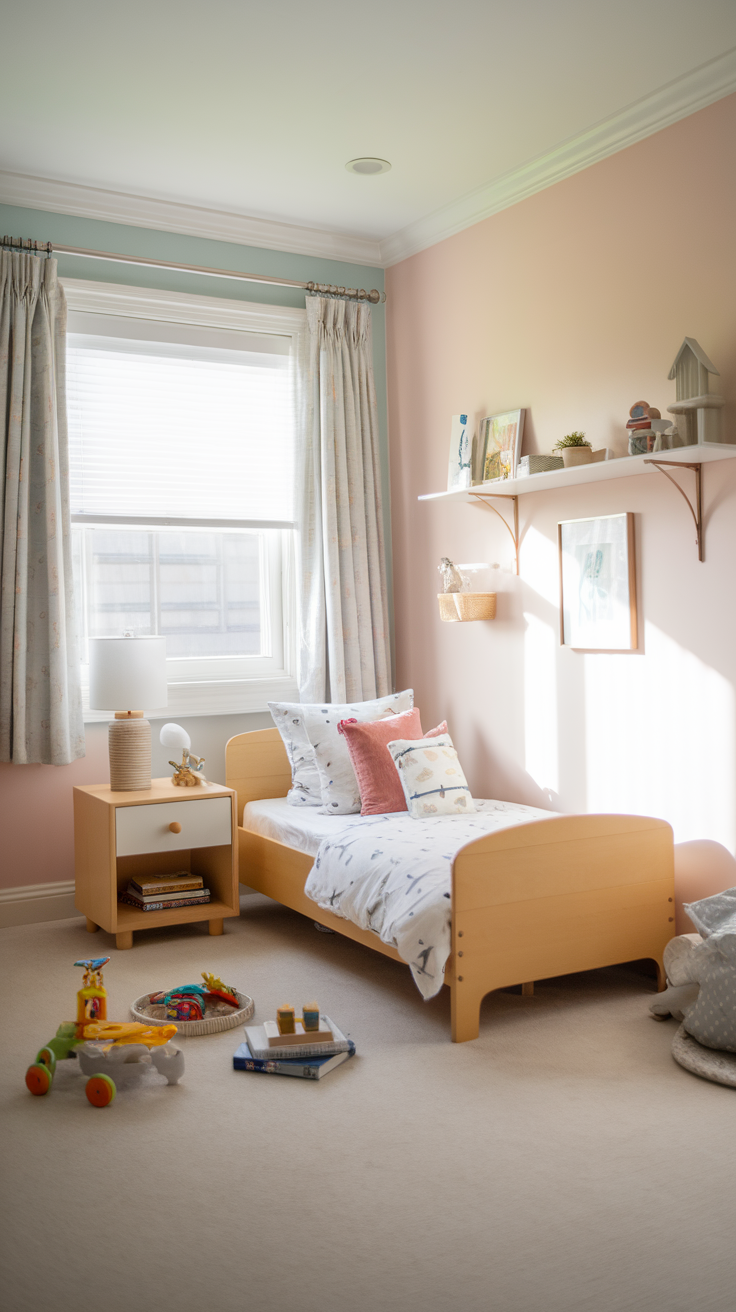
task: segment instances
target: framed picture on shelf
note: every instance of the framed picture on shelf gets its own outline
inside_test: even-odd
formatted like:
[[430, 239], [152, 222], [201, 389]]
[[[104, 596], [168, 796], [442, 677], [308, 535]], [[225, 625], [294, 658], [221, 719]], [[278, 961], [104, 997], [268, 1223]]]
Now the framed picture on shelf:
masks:
[[558, 538], [561, 598], [560, 605], [560, 644], [582, 651], [626, 652], [636, 650], [638, 645], [634, 525], [634, 514], [629, 513], [567, 521], [558, 523]]
[[472, 478], [472, 468], [473, 436], [468, 414], [460, 414], [452, 417], [447, 487], [448, 491], [471, 486]]
[[480, 423], [479, 444], [480, 464], [483, 482], [501, 478], [507, 478], [516, 476], [522, 441], [524, 420], [524, 409], [518, 409], [483, 418]]

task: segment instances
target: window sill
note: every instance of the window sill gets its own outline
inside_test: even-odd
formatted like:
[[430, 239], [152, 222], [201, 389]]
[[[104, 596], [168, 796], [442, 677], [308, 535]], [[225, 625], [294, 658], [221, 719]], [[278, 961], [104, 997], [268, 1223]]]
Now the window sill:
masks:
[[[148, 719], [179, 719], [191, 716], [197, 716], [254, 713], [267, 711], [267, 701], [299, 701], [298, 685], [292, 676], [284, 675], [263, 679], [207, 681], [170, 683], [168, 707], [147, 710]], [[107, 722], [113, 717], [113, 711], [90, 710], [85, 706], [83, 717], [85, 723]]]

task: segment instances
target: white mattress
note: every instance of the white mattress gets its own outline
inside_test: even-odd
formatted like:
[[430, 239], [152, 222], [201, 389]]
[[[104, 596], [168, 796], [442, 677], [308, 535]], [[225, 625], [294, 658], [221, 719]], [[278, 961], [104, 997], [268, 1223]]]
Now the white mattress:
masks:
[[365, 822], [365, 817], [350, 815], [333, 816], [322, 814], [318, 807], [296, 807], [288, 803], [285, 798], [250, 801], [244, 808], [243, 827], [294, 848], [315, 858], [321, 842], [346, 827]]

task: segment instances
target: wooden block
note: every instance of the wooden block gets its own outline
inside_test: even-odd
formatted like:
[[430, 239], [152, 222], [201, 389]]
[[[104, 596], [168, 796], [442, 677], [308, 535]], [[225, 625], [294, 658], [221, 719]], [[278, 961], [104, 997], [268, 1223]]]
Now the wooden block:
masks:
[[295, 1022], [295, 1032], [290, 1034], [283, 1034], [279, 1032], [277, 1023], [273, 1021], [264, 1021], [264, 1028], [268, 1041], [269, 1047], [284, 1047], [288, 1046], [330, 1042], [334, 1040], [334, 1034], [321, 1017], [319, 1030], [305, 1031], [300, 1021]]

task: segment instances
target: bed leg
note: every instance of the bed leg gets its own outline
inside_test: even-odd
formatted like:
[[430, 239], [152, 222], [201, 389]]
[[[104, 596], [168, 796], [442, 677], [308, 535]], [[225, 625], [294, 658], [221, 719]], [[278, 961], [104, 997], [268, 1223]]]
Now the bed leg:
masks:
[[663, 992], [667, 987], [667, 979], [663, 964], [661, 959], [655, 958], [654, 959], [657, 970], [657, 992]]
[[534, 981], [530, 981], [522, 983], [521, 987], [522, 997], [534, 997]]
[[451, 987], [451, 1034], [452, 1042], [457, 1043], [469, 1041], [477, 1038], [479, 1034], [479, 1027], [480, 1009], [482, 998], [469, 989], [467, 982], [463, 980], [453, 980]]

